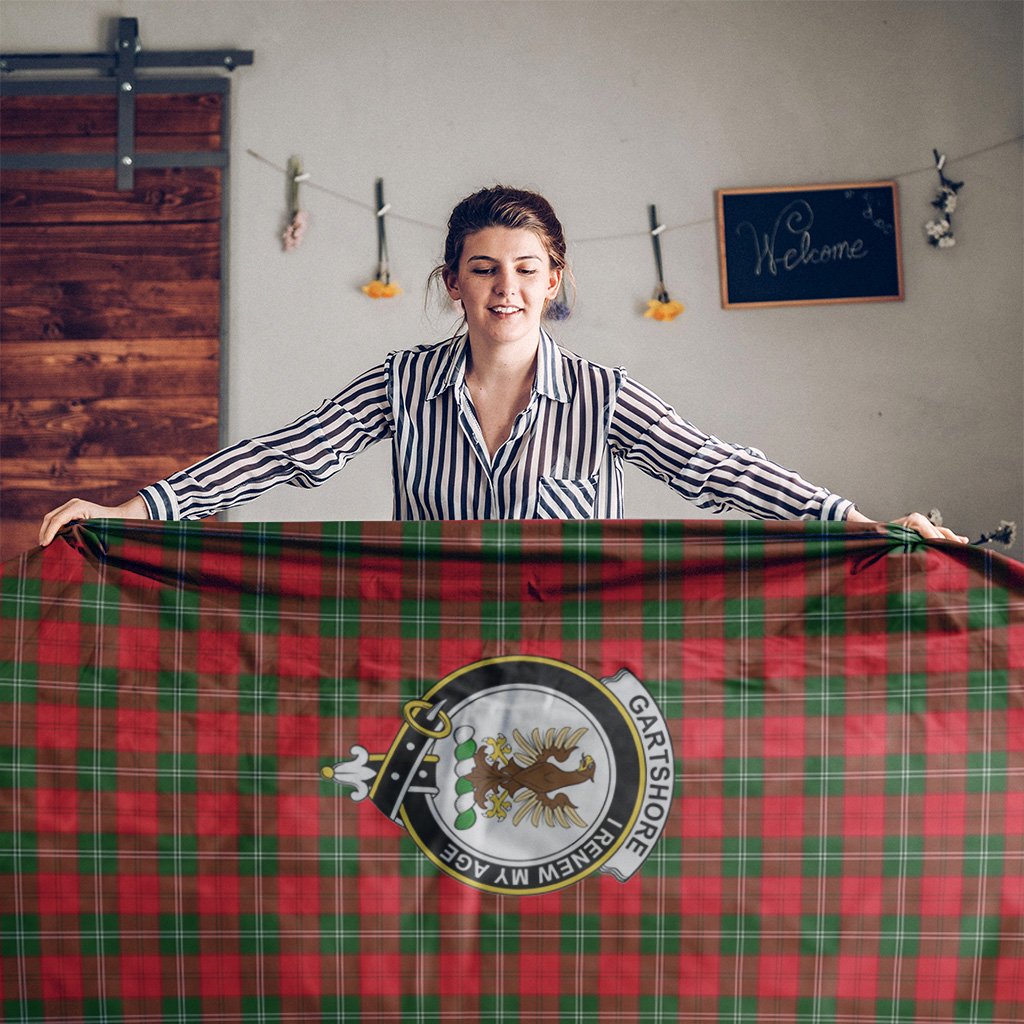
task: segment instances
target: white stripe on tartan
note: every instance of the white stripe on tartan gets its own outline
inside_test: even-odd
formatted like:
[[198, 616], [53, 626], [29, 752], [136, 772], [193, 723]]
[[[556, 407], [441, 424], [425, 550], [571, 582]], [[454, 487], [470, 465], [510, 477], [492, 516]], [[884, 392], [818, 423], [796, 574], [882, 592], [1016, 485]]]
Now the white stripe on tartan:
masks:
[[[991, 807], [991, 789], [990, 782], [993, 698], [992, 667], [992, 631], [993, 627], [992, 604], [992, 560], [990, 551], [984, 550], [985, 580], [987, 585], [984, 590], [984, 661], [982, 670], [984, 703], [984, 737], [981, 772], [982, 777], [981, 804], [982, 809], [981, 820], [979, 860], [983, 866], [988, 856]], [[987, 899], [987, 871], [983, 868], [978, 871], [979, 887], [977, 902], [974, 954], [972, 978], [971, 1023], [976, 1024], [980, 1021], [982, 958], [984, 911]]]

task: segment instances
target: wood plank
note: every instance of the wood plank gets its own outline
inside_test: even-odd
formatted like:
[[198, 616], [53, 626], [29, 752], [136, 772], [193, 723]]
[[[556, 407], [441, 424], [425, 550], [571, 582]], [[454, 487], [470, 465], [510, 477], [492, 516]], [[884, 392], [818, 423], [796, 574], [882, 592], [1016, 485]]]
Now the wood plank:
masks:
[[179, 168], [175, 169], [140, 169], [136, 174], [134, 191], [121, 192], [117, 188], [115, 170], [7, 171], [0, 187], [0, 222], [4, 225], [46, 223], [91, 223], [220, 220], [221, 171], [216, 168]]
[[6, 340], [156, 338], [172, 336], [205, 337], [219, 335], [219, 281], [128, 281], [121, 283], [89, 282], [69, 282], [14, 284], [5, 287], [0, 301], [0, 330]]
[[111, 281], [131, 278], [154, 281], [169, 280], [218, 279], [219, 272], [220, 225], [212, 220], [186, 223], [82, 225], [21, 225], [6, 228], [0, 240], [0, 282], [6, 285], [39, 281]]
[[[3, 149], [6, 154], [109, 153], [112, 157], [116, 151], [116, 135], [78, 136], [57, 136], [25, 135], [2, 140]], [[220, 135], [195, 133], [189, 134], [178, 134], [136, 136], [136, 153], [151, 153], [220, 151], [222, 141]]]
[[49, 511], [73, 497], [78, 497], [106, 505], [117, 505], [128, 499], [142, 487], [165, 477], [203, 457], [208, 452], [199, 451], [176, 456], [153, 456], [114, 458], [83, 458], [78, 460], [46, 462], [35, 458], [5, 460], [0, 480], [0, 538], [7, 558], [35, 544], [41, 519]]
[[[33, 457], [5, 459], [2, 468], [3, 479], [19, 488], [30, 489], [35, 486], [49, 494], [64, 494], [69, 486], [98, 490], [114, 488], [129, 489], [117, 499], [117, 504], [129, 497], [136, 484], [144, 486], [173, 473], [210, 453], [204, 450], [191, 456], [175, 454], [108, 456], [85, 456], [75, 459], [38, 459]], [[88, 500], [99, 500], [89, 494], [75, 492], [60, 499], [60, 502], [77, 495]]]
[[[110, 95], [6, 96], [0, 98], [0, 138], [5, 144], [9, 139], [21, 136], [68, 137], [117, 136], [117, 96], [112, 91]], [[218, 93], [198, 93], [152, 94], [138, 93], [136, 100], [136, 135], [201, 134], [218, 135], [221, 131], [223, 96]]]
[[41, 517], [34, 517], [26, 519], [3, 518], [0, 522], [0, 561], [6, 561], [21, 555], [37, 546], [38, 531]]
[[81, 399], [21, 399], [3, 402], [0, 406], [3, 428], [4, 476], [10, 471], [10, 464], [17, 459], [77, 460], [83, 457], [122, 457], [156, 452], [179, 461], [183, 453], [213, 452], [218, 446], [217, 402], [183, 394], [171, 397], [144, 397]]
[[190, 395], [216, 399], [219, 393], [219, 338], [122, 340], [101, 340], [87, 342], [5, 342], [0, 351], [0, 377], [4, 399], [47, 398], [59, 395], [77, 398]]

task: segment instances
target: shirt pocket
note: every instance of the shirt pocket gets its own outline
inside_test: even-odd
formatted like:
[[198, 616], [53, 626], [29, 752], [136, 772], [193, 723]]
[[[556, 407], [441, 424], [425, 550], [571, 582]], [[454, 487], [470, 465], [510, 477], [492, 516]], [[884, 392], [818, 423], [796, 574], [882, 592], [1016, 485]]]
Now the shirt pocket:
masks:
[[598, 477], [582, 478], [560, 478], [543, 476], [538, 480], [537, 500], [535, 518], [542, 519], [594, 519], [598, 482]]

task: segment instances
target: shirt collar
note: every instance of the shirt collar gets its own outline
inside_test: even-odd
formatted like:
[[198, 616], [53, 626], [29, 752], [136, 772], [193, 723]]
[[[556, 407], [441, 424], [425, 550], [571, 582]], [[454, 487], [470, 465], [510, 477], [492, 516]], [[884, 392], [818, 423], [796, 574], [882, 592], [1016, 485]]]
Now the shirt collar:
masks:
[[462, 385], [465, 374], [468, 338], [468, 334], [455, 336], [445, 343], [446, 349], [441, 358], [436, 369], [433, 381], [427, 393], [427, 400], [433, 400], [449, 388]]
[[553, 400], [564, 403], [569, 401], [570, 396], [563, 354], [548, 333], [541, 328], [541, 337], [538, 353], [538, 360], [535, 387], [537, 392]]
[[[567, 403], [570, 398], [563, 355], [551, 337], [541, 328], [534, 388], [536, 392], [558, 402]], [[468, 334], [454, 337], [448, 343], [448, 349], [438, 366], [432, 383], [427, 393], [427, 400], [435, 399], [448, 388], [461, 387], [464, 380], [468, 350]]]

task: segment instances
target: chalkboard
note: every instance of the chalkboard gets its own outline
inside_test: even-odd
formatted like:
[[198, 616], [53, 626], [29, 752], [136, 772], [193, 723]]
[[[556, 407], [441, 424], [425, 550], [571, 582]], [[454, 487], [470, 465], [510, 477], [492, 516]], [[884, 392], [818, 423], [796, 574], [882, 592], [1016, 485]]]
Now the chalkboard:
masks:
[[893, 180], [842, 184], [718, 190], [717, 211], [723, 307], [729, 308], [900, 300], [904, 299], [897, 184]]

